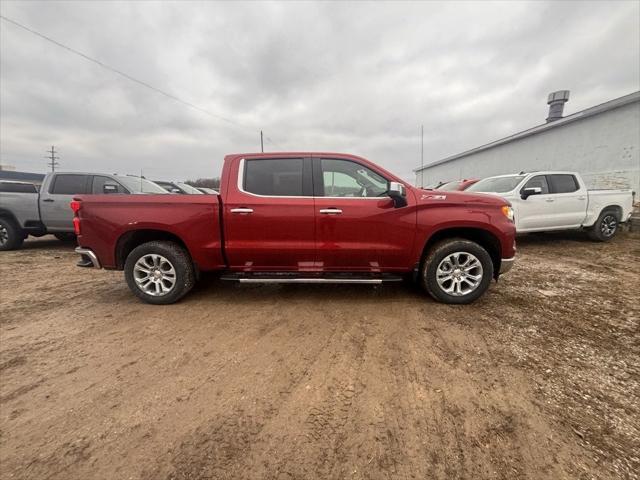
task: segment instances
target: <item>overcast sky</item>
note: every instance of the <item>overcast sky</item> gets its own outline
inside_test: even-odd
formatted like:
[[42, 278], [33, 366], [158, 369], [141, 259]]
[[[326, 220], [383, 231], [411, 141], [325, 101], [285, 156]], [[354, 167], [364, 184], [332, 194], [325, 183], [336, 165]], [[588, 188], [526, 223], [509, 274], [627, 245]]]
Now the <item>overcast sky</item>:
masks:
[[365, 156], [413, 182], [413, 169], [420, 165], [420, 124], [424, 124], [425, 164], [544, 122], [547, 113], [546, 96], [552, 90], [571, 89], [565, 115], [640, 89], [640, 2], [426, 2], [394, 3], [282, 2], [17, 2], [1, 1], [1, 14], [124, 72], [210, 112], [213, 116], [192, 109], [103, 68], [4, 21], [0, 20], [1, 60], [1, 162], [26, 171], [46, 172], [45, 149], [54, 144], [59, 152], [61, 169], [145, 174], [148, 178], [179, 179], [218, 176], [225, 153], [260, 151], [259, 130], [265, 130], [265, 150], [339, 151]]

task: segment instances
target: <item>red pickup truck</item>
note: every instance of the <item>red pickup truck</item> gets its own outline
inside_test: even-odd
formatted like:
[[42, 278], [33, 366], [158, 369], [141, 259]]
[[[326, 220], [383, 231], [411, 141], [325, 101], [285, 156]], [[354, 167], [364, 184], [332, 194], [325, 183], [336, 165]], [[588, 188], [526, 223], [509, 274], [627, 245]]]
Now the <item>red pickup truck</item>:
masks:
[[79, 246], [76, 251], [93, 267], [124, 270], [126, 282], [133, 293], [148, 303], [167, 304], [177, 301], [189, 291], [202, 271], [220, 271], [223, 279], [243, 282], [320, 283], [378, 283], [401, 280], [411, 274], [433, 298], [446, 303], [469, 303], [483, 294], [492, 280], [511, 268], [515, 254], [515, 231], [512, 208], [507, 201], [492, 196], [415, 188], [377, 165], [354, 155], [327, 153], [278, 153], [274, 154], [233, 154], [225, 157], [219, 195], [80, 195], [71, 203]]

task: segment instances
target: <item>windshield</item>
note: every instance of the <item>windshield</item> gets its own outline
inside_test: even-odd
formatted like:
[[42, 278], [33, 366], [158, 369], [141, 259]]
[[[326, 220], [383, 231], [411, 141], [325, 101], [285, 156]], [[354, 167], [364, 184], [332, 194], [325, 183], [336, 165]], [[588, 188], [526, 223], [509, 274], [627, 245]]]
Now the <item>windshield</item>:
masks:
[[156, 184], [150, 181], [140, 177], [130, 176], [119, 176], [115, 178], [121, 183], [132, 193], [162, 194], [170, 193], [164, 189]]
[[188, 194], [203, 194], [201, 191], [194, 187], [185, 183], [179, 182], [176, 184], [184, 191]]
[[450, 191], [454, 191], [458, 190], [461, 183], [460, 181], [454, 181], [450, 182], [447, 182], [435, 188], [439, 190]]
[[514, 175], [516, 176], [496, 177], [492, 177], [481, 180], [469, 187], [466, 191], [484, 192], [491, 193], [504, 193], [509, 192], [515, 188], [520, 183], [524, 177], [523, 175]]

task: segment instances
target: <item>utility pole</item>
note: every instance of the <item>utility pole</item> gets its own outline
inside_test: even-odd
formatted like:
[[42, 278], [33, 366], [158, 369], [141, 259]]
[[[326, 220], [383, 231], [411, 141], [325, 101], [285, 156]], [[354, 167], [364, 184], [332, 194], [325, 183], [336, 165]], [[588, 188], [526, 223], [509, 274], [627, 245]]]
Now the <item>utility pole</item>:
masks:
[[48, 165], [51, 167], [51, 171], [53, 172], [55, 171], [55, 167], [59, 165], [60, 164], [56, 161], [61, 157], [56, 156], [57, 151], [56, 153], [54, 146], [52, 146], [50, 152], [49, 150], [45, 151], [50, 155], [45, 156], [45, 158], [49, 159]]
[[421, 125], [421, 160], [420, 181], [420, 186], [422, 189], [423, 185], [423, 178], [424, 172], [423, 173], [424, 160], [424, 125]]
[[263, 134], [263, 133], [262, 129], [260, 132], [260, 133], [261, 152], [264, 152]]

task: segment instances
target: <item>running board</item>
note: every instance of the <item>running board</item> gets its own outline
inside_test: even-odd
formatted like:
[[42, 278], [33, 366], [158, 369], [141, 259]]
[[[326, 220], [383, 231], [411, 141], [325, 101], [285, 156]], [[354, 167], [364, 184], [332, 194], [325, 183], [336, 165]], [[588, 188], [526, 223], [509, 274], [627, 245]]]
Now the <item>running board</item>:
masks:
[[237, 281], [241, 283], [260, 283], [267, 284], [271, 283], [286, 284], [370, 284], [379, 285], [385, 282], [398, 282], [403, 280], [402, 277], [393, 275], [371, 276], [342, 275], [340, 276], [303, 276], [288, 274], [228, 274], [220, 277], [223, 281]]

